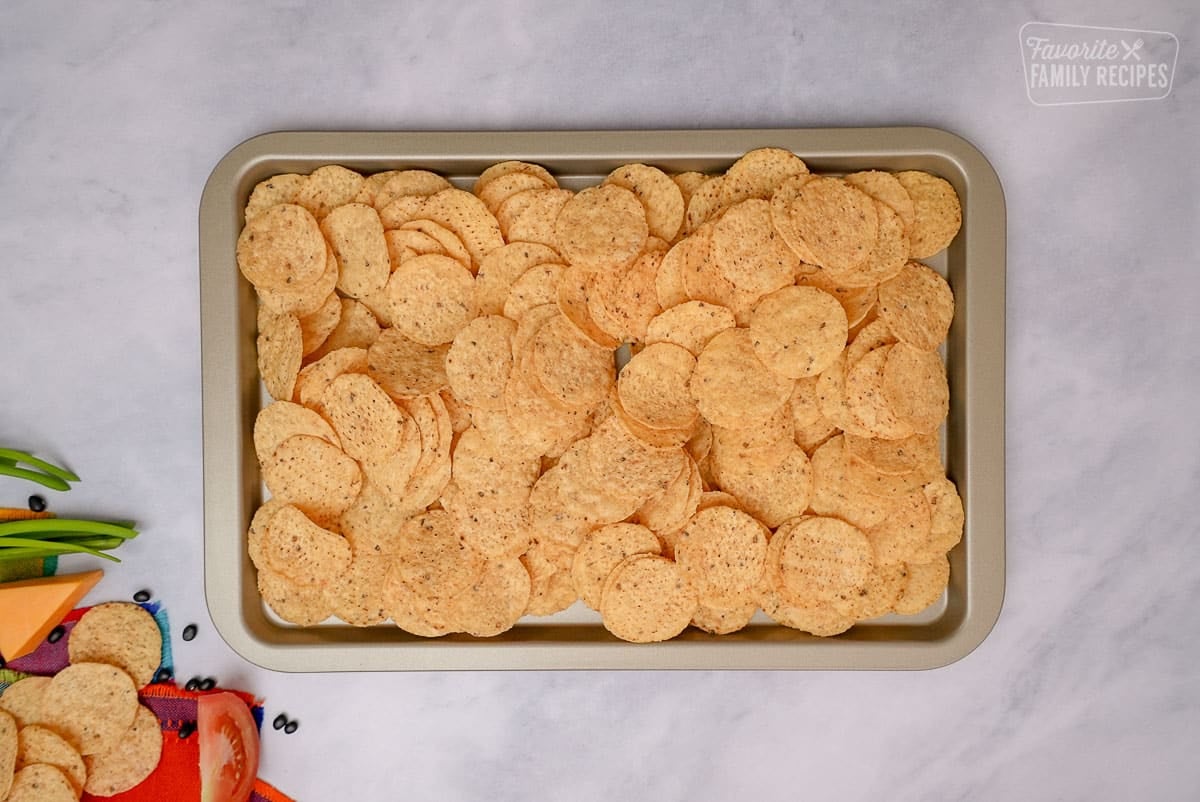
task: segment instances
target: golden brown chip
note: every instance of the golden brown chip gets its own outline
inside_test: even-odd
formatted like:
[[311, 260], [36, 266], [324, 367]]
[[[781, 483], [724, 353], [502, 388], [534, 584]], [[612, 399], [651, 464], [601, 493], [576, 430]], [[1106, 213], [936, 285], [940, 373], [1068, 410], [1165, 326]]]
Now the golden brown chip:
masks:
[[911, 257], [917, 259], [927, 258], [946, 248], [961, 228], [961, 206], [954, 188], [944, 179], [919, 171], [905, 171], [896, 174], [896, 178], [912, 199], [914, 211], [913, 223], [910, 231]]
[[949, 406], [949, 393], [944, 364], [936, 352], [920, 350], [904, 343], [891, 346], [882, 370], [881, 385], [882, 393], [900, 421], [907, 423], [916, 433], [927, 434], [935, 432], [947, 415]]
[[378, 319], [366, 304], [351, 298], [342, 298], [336, 325], [321, 345], [308, 356], [309, 361], [315, 361], [334, 351], [344, 348], [369, 348], [378, 338], [382, 330]]
[[664, 535], [676, 532], [697, 512], [704, 488], [699, 468], [694, 460], [689, 459], [684, 469], [661, 494], [650, 499], [639, 508], [636, 514], [636, 520], [649, 528], [657, 534]]
[[326, 266], [327, 247], [318, 223], [306, 209], [294, 204], [279, 204], [269, 208], [249, 219], [238, 238], [236, 256], [239, 268], [247, 280], [257, 287], [281, 290], [290, 285], [306, 285], [319, 279]]
[[[70, 782], [77, 795], [83, 791], [88, 772], [84, 760], [73, 746], [61, 736], [51, 730], [39, 725], [29, 725], [21, 728], [17, 736], [16, 770], [35, 764], [49, 765], [59, 769]], [[4, 747], [0, 745], [0, 778], [4, 776]], [[3, 730], [4, 726], [0, 723], [0, 741], [4, 740]], [[3, 791], [3, 779], [0, 780], [0, 791]], [[158, 721], [155, 717], [155, 726], [158, 730]]]
[[896, 440], [906, 438], [914, 432], [909, 420], [899, 415], [883, 389], [884, 366], [895, 345], [888, 345], [868, 352], [847, 372], [844, 388], [846, 403], [851, 413], [866, 431], [877, 437]]
[[306, 208], [316, 219], [321, 220], [343, 205], [352, 203], [355, 199], [365, 183], [363, 177], [358, 173], [338, 165], [325, 165], [314, 170], [299, 186], [292, 202]]
[[922, 350], [933, 351], [946, 338], [954, 313], [954, 296], [947, 282], [931, 268], [916, 262], [909, 262], [896, 276], [879, 286], [879, 318], [898, 339]]
[[787, 179], [793, 176], [808, 173], [808, 168], [800, 158], [786, 149], [771, 147], [765, 147], [749, 151], [739, 158], [726, 172], [721, 194], [722, 204], [729, 206], [747, 199], [769, 199], [778, 187]]
[[895, 612], [906, 615], [918, 613], [937, 602], [946, 590], [949, 581], [950, 569], [949, 563], [945, 555], [926, 563], [910, 563], [906, 565], [907, 579], [894, 605]]
[[748, 625], [758, 609], [757, 600], [752, 599], [732, 607], [717, 607], [701, 604], [693, 616], [691, 625], [703, 631], [716, 635], [730, 634], [744, 629]]
[[6, 802], [76, 802], [78, 796], [68, 777], [57, 767], [44, 764], [31, 764], [17, 771], [12, 778], [12, 784], [5, 798]]
[[410, 169], [392, 172], [388, 179], [377, 189], [373, 204], [383, 217], [384, 210], [398, 200], [413, 198], [423, 202], [424, 198], [451, 187], [450, 183], [443, 177], [427, 170]]
[[350, 544], [355, 554], [390, 555], [398, 542], [401, 525], [421, 509], [402, 497], [403, 491], [412, 476], [412, 466], [395, 479], [400, 490], [393, 493], [380, 488], [376, 482], [374, 470], [370, 462], [362, 466], [366, 478], [362, 489], [354, 504], [342, 514], [336, 525]]
[[895, 564], [915, 561], [927, 552], [927, 545], [930, 539], [931, 523], [930, 505], [921, 490], [917, 489], [901, 496], [888, 499], [885, 504], [886, 514], [880, 522], [866, 531], [877, 561], [883, 564]]
[[[681, 172], [670, 176], [680, 190], [684, 203], [685, 210], [692, 193], [711, 177], [701, 172], [691, 171]], [[680, 233], [684, 233], [681, 228]]]
[[660, 310], [655, 289], [655, 279], [665, 251], [655, 248], [649, 248], [634, 259], [627, 269], [612, 269], [595, 272], [589, 277], [587, 287], [588, 310], [597, 326], [612, 338], [622, 342], [640, 340], [644, 338], [648, 324]]
[[273, 496], [298, 508], [311, 520], [318, 523], [332, 523], [352, 504], [361, 487], [361, 473], [358, 464], [338, 448], [320, 438], [309, 435], [295, 435], [282, 442], [271, 456], [261, 467], [264, 481]]
[[679, 187], [671, 177], [657, 168], [644, 164], [635, 163], [624, 165], [611, 172], [603, 183], [616, 185], [632, 191], [645, 208], [646, 219], [650, 235], [668, 242], [673, 241], [682, 226], [685, 212], [684, 200]]
[[469, 545], [486, 558], [503, 558], [519, 556], [527, 550], [533, 538], [530, 510], [527, 503], [509, 500], [501, 501], [473, 497], [459, 490], [452, 482], [443, 493], [441, 501], [444, 509], [450, 513], [456, 530]]
[[606, 581], [618, 564], [633, 554], [660, 554], [661, 546], [655, 534], [644, 526], [631, 523], [617, 523], [598, 528], [587, 534], [575, 552], [571, 566], [571, 575], [576, 593], [586, 604], [594, 609], [600, 609], [601, 595]]
[[775, 374], [762, 363], [755, 353], [750, 331], [737, 328], [718, 333], [706, 346], [699, 356], [690, 386], [700, 411], [711, 423], [732, 428], [750, 426], [768, 419], [783, 406], [791, 395], [793, 380]]
[[332, 581], [348, 567], [352, 557], [350, 545], [341, 535], [327, 530], [312, 522], [295, 506], [285, 505], [272, 517], [262, 542], [262, 548], [269, 568], [301, 585], [324, 585]]
[[264, 385], [271, 396], [278, 400], [290, 400], [293, 396], [302, 361], [303, 337], [299, 321], [294, 315], [271, 315], [260, 325], [257, 339], [258, 367]]
[[322, 587], [323, 597], [335, 615], [352, 626], [364, 627], [382, 623], [388, 616], [383, 597], [384, 582], [390, 562], [389, 558], [376, 553], [361, 552], [355, 554], [349, 565], [331, 581]]
[[148, 708], [139, 704], [133, 724], [124, 734], [119, 744], [102, 753], [85, 757], [87, 775], [84, 789], [88, 794], [101, 797], [113, 796], [135, 787], [152, 774], [159, 764], [163, 745], [163, 736], [158, 717]]
[[296, 174], [280, 174], [264, 180], [254, 186], [244, 211], [244, 218], [248, 220], [260, 213], [274, 206], [281, 204], [293, 203], [298, 189], [307, 181], [307, 176]]
[[688, 233], [694, 232], [704, 224], [718, 215], [724, 208], [721, 200], [724, 176], [720, 175], [709, 178], [694, 189], [689, 197], [686, 211], [683, 232]]
[[840, 612], [829, 604], [811, 604], [799, 605], [786, 600], [777, 583], [766, 586], [759, 591], [758, 600], [764, 612], [778, 624], [802, 631], [818, 637], [830, 637], [846, 631], [854, 625], [855, 618]]
[[11, 715], [19, 727], [23, 727], [39, 723], [41, 719], [41, 709], [43, 694], [51, 678], [40, 676], [28, 676], [18, 680], [6, 688], [3, 694], [0, 694], [0, 710]]
[[455, 623], [462, 631], [477, 637], [491, 637], [511, 629], [524, 613], [529, 603], [531, 592], [531, 578], [523, 564], [517, 558], [500, 558], [487, 561], [480, 576], [457, 596], [452, 606], [452, 617]]
[[878, 218], [878, 229], [877, 238], [869, 256], [853, 270], [847, 273], [831, 274], [831, 278], [846, 286], [868, 288], [894, 277], [905, 265], [909, 249], [907, 237], [904, 231], [902, 222], [896, 212], [880, 201], [875, 199], [874, 203]]
[[400, 265], [387, 281], [387, 294], [391, 305], [393, 325], [408, 338], [423, 345], [433, 346], [448, 343], [477, 313], [474, 291], [475, 283], [471, 273], [458, 262], [450, 257], [428, 254], [408, 260]]
[[364, 176], [363, 183], [353, 201], [373, 205], [378, 193], [385, 183], [402, 171], [396, 170], [378, 172]]
[[256, 417], [253, 429], [253, 435], [256, 455], [260, 463], [269, 459], [277, 446], [289, 437], [298, 434], [306, 434], [318, 437], [336, 446], [341, 446], [338, 437], [327, 421], [314, 411], [289, 401], [275, 401], [260, 411]]
[[616, 520], [621, 520], [633, 512], [647, 500], [662, 492], [677, 477], [687, 461], [687, 456], [681, 448], [658, 448], [639, 441], [615, 415], [597, 425], [590, 436], [583, 442], [587, 465], [594, 477], [601, 477], [611, 492], [628, 496], [636, 500], [631, 510]]
[[853, 173], [844, 176], [843, 180], [859, 189], [874, 199], [888, 205], [900, 218], [905, 232], [911, 231], [915, 220], [914, 201], [895, 175], [887, 172], [872, 170]]
[[585, 189], [574, 196], [564, 205], [555, 223], [556, 249], [571, 263], [592, 271], [619, 269], [631, 263], [643, 250], [649, 232], [645, 210], [634, 193], [622, 187], [610, 184]]
[[636, 420], [649, 427], [662, 429], [690, 427], [697, 419], [699, 412], [689, 390], [689, 384], [696, 366], [696, 359], [683, 347], [669, 343], [657, 343], [648, 346], [633, 356], [621, 371], [617, 384], [617, 392], [623, 409]]
[[[299, 318], [302, 335], [302, 352], [305, 357], [309, 357], [323, 345], [330, 335], [337, 327], [340, 320], [342, 309], [342, 299], [336, 293], [331, 291], [316, 311]], [[313, 360], [320, 358], [312, 356]]]
[[845, 447], [847, 456], [859, 459], [866, 465], [882, 474], [891, 475], [902, 475], [925, 469], [930, 465], [935, 465], [939, 473], [941, 469], [937, 435], [923, 435], [915, 434], [907, 438], [896, 440], [887, 440], [875, 438], [866, 438], [855, 435], [847, 434], [845, 438]]
[[813, 475], [813, 494], [810, 503], [812, 510], [818, 514], [840, 518], [864, 530], [878, 524], [886, 514], [878, 498], [850, 484], [847, 478], [843, 438], [839, 435], [828, 440], [814, 451], [811, 460]]
[[708, 242], [702, 238], [685, 237], [673, 245], [663, 256], [656, 269], [655, 280], [655, 294], [657, 302], [661, 309], [668, 310], [689, 300], [684, 280], [684, 272], [691, 260], [695, 258], [691, 252], [697, 249], [703, 249], [707, 254]]
[[840, 611], [862, 593], [874, 560], [870, 541], [866, 535], [854, 526], [836, 518], [813, 516], [795, 519], [779, 529], [774, 536], [786, 538], [779, 552], [780, 591], [789, 603], [801, 606], [830, 604]]
[[635, 554], [625, 559], [612, 571], [602, 590], [600, 609], [603, 624], [612, 634], [624, 640], [641, 643], [664, 641], [676, 636], [687, 627], [698, 607], [696, 591], [691, 587], [676, 564], [667, 558], [651, 554]]
[[858, 620], [865, 620], [875, 618], [891, 612], [907, 580], [907, 567], [903, 564], [882, 564], [876, 561], [868, 575], [862, 592], [856, 597], [841, 604], [839, 608], [848, 615]]
[[713, 506], [697, 512], [676, 536], [674, 547], [675, 558], [683, 575], [696, 590], [701, 603], [717, 607], [730, 606], [759, 584], [763, 575], [769, 534], [764, 524], [742, 510], [721, 506]]
[[496, 410], [503, 409], [503, 392], [513, 367], [512, 340], [518, 325], [507, 318], [495, 315], [484, 315], [473, 320], [458, 332], [446, 355], [445, 371], [450, 388], [459, 401], [470, 406]]
[[270, 311], [279, 314], [289, 313], [299, 316], [302, 322], [323, 307], [334, 292], [339, 276], [338, 262], [331, 247], [327, 249], [325, 266], [318, 278], [308, 283], [291, 283], [279, 289], [264, 287], [256, 287], [260, 303]]
[[874, 309], [877, 301], [876, 288], [872, 286], [860, 287], [847, 287], [839, 284], [824, 271], [797, 275], [796, 280], [797, 285], [816, 287], [834, 296], [843, 307], [847, 317], [848, 325], [851, 329], [863, 322]]
[[832, 295], [813, 287], [789, 286], [767, 295], [754, 308], [749, 327], [755, 352], [765, 365], [781, 375], [796, 379], [814, 376], [826, 369], [846, 347], [847, 325], [844, 309]]
[[754, 426], [735, 428], [712, 426], [712, 452], [736, 450], [745, 451], [768, 447], [783, 448], [787, 441], [792, 441], [794, 426], [787, 403], [766, 421]]
[[716, 222], [711, 235], [711, 259], [715, 262], [724, 278], [738, 288], [761, 296], [792, 284], [800, 262], [794, 251], [775, 233], [772, 225], [769, 201], [751, 197], [730, 207]]
[[555, 245], [555, 222], [561, 209], [575, 195], [569, 189], [544, 188], [525, 190], [510, 197], [495, 211], [502, 232], [507, 242], [520, 241], [539, 243], [551, 246]]
[[809, 506], [813, 484], [812, 471], [809, 459], [803, 450], [790, 437], [778, 445], [738, 451], [714, 447], [712, 459], [712, 470], [722, 489], [735, 495], [739, 500], [741, 507], [770, 527], [776, 527], [791, 518], [801, 515]]
[[501, 315], [512, 284], [530, 268], [536, 265], [563, 261], [556, 250], [540, 243], [511, 242], [491, 252], [480, 265], [476, 277], [476, 298], [480, 314]]
[[[931, 512], [931, 530], [927, 554], [931, 562], [936, 556], [943, 555], [957, 545], [962, 538], [965, 521], [965, 516], [962, 500], [954, 484], [944, 477], [939, 477], [925, 486], [923, 492], [929, 504]], [[915, 560], [915, 562], [926, 562], [926, 560]]]
[[7, 797], [13, 781], [19, 748], [18, 727], [16, 721], [9, 713], [0, 711], [0, 800]]
[[299, 626], [312, 626], [320, 623], [332, 615], [332, 610], [324, 597], [321, 587], [313, 585], [305, 586], [269, 569], [260, 568], [257, 572], [257, 584], [259, 593], [266, 605], [283, 621]]
[[136, 686], [128, 674], [113, 665], [94, 662], [77, 662], [63, 669], [51, 679], [44, 691], [39, 722], [63, 735], [84, 756], [108, 751], [132, 724], [138, 706]]
[[660, 313], [653, 318], [647, 328], [645, 339], [647, 345], [662, 342], [673, 343], [686, 349], [695, 356], [699, 354], [711, 339], [721, 332], [736, 327], [736, 322], [732, 312], [724, 307], [700, 301], [687, 301]]
[[865, 436], [874, 436], [874, 433], [866, 429], [852, 413], [849, 406], [846, 390], [847, 364], [847, 352], [842, 352], [818, 377], [816, 388], [818, 403], [822, 415], [842, 430]]
[[482, 172], [473, 186], [473, 190], [478, 194], [492, 182], [504, 176], [520, 173], [532, 174], [547, 186], [557, 186], [557, 182], [550, 172], [540, 165], [517, 160], [508, 160], [491, 165]]
[[423, 345], [408, 338], [397, 328], [384, 329], [377, 341], [368, 349], [366, 371], [388, 394], [397, 399], [412, 398], [438, 392], [448, 386], [445, 363], [449, 345]]
[[450, 514], [444, 511], [429, 511], [414, 517], [404, 524], [394, 553], [391, 571], [405, 584], [422, 597], [453, 597], [478, 579], [484, 568], [484, 562], [480, 555], [464, 541], [454, 528]]
[[137, 604], [115, 602], [95, 605], [79, 619], [68, 640], [68, 652], [71, 663], [90, 662], [106, 663], [120, 668], [128, 674], [140, 689], [151, 682], [161, 662], [162, 652], [162, 635], [157, 623], [151, 614]]
[[704, 226], [689, 238], [696, 240], [696, 244], [682, 255], [686, 258], [682, 273], [684, 288], [688, 299], [702, 301], [726, 307], [732, 311], [739, 325], [745, 326], [748, 322], [752, 308], [761, 297], [759, 293], [747, 291], [737, 287], [724, 278], [715, 260], [709, 258], [711, 234], [711, 226]]
[[394, 563], [386, 575], [382, 594], [385, 607], [394, 623], [408, 633], [427, 638], [437, 637], [457, 631], [453, 618], [454, 597], [450, 596], [426, 596], [418, 593], [401, 579]]
[[583, 335], [601, 347], [612, 349], [620, 345], [620, 340], [601, 329], [592, 316], [588, 302], [591, 273], [579, 266], [570, 266], [561, 276], [558, 284], [556, 301], [560, 311], [575, 327]]
[[571, 606], [578, 597], [571, 574], [571, 566], [575, 547], [548, 541], [535, 541], [520, 558], [531, 578], [531, 595], [525, 614], [537, 616], [551, 615]]
[[591, 407], [606, 397], [613, 383], [614, 364], [611, 352], [596, 345], [578, 332], [571, 323], [552, 306], [556, 313], [538, 329], [531, 342], [530, 366], [537, 383], [548, 392], [551, 398], [569, 407]]
[[438, 223], [458, 235], [471, 256], [472, 263], [476, 272], [490, 252], [505, 244], [496, 219], [482, 202], [469, 192], [455, 188], [448, 188], [429, 196], [421, 207], [420, 216]]
[[878, 215], [873, 200], [859, 190], [837, 178], [817, 177], [803, 184], [789, 210], [791, 229], [801, 239], [815, 259], [814, 263], [844, 275], [863, 263], [869, 257], [878, 236]]
[[[483, 202], [488, 209], [495, 215], [508, 199], [524, 191], [541, 189], [554, 188], [557, 184], [549, 184], [539, 175], [527, 172], [514, 172], [491, 179], [485, 185], [476, 187], [475, 193]], [[505, 233], [503, 221], [500, 229]]]
[[566, 269], [563, 265], [555, 263], [547, 263], [532, 267], [513, 283], [503, 309], [504, 316], [513, 320], [518, 320], [531, 308], [547, 304], [556, 304], [559, 296], [558, 285]]
[[330, 442], [339, 443], [346, 454], [358, 460], [383, 459], [395, 453], [399, 447], [402, 424], [402, 414], [391, 397], [369, 376], [361, 374], [343, 374], [332, 381], [322, 396], [322, 405], [326, 416], [338, 436]]
[[453, 258], [474, 274], [476, 267], [472, 261], [470, 253], [457, 234], [439, 223], [423, 218], [419, 218], [403, 222], [398, 230], [420, 233], [437, 243], [439, 250], [427, 252], [432, 253], [439, 253]]
[[360, 348], [344, 348], [330, 352], [315, 362], [302, 368], [297, 378], [294, 396], [303, 405], [318, 412], [322, 412], [320, 400], [328, 386], [336, 377], [345, 373], [364, 373], [367, 369], [367, 350]]

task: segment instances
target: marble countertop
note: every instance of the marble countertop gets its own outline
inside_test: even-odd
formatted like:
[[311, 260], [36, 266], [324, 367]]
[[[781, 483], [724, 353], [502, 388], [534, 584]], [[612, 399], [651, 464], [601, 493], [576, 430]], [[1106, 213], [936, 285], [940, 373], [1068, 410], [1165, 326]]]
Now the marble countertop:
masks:
[[[1187, 3], [1047, 0], [1027, 4], [867, 3], [640, 4], [368, 2], [121, 2], [88, 4], [9, 0], [0, 9], [0, 439], [68, 463], [86, 480], [56, 503], [58, 511], [136, 517], [145, 529], [95, 593], [117, 599], [152, 586], [177, 623], [200, 622], [198, 639], [174, 646], [179, 677], [201, 673], [253, 691], [303, 723], [295, 735], [266, 730], [261, 776], [300, 799], [1068, 799], [1187, 799], [1200, 787], [1200, 666], [1197, 490], [1200, 486], [1200, 192], [1199, 13]], [[995, 630], [971, 656], [928, 672], [640, 672], [293, 675], [268, 672], [239, 659], [211, 628], [203, 596], [197, 206], [207, 174], [228, 149], [256, 133], [284, 129], [698, 128], [898, 124], [941, 126], [973, 141], [997, 167], [1008, 200], [1007, 597]], [[1168, 96], [1140, 102], [1037, 106], [1026, 89], [1019, 31], [1030, 20], [1173, 32], [1181, 48]], [[29, 486], [3, 481], [0, 498], [23, 501]]]

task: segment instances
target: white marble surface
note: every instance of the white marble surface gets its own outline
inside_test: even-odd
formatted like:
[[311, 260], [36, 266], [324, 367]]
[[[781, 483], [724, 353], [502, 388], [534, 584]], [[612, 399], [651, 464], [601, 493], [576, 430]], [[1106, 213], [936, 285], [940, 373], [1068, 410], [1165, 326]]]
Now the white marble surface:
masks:
[[[1200, 85], [1197, 56], [1200, 20], [1192, 2], [1040, 1], [978, 11], [956, 3], [754, 3], [737, 10], [693, 3], [597, 4], [587, 13], [568, 3], [115, 2], [3, 1], [0, 23], [0, 439], [70, 463], [87, 481], [54, 503], [59, 511], [134, 516], [145, 526], [97, 595], [121, 598], [148, 584], [166, 601], [176, 624], [201, 622], [199, 639], [175, 645], [179, 676], [203, 673], [256, 692], [303, 722], [296, 735], [266, 732], [262, 775], [302, 800], [481, 799], [1193, 799], [1200, 785], [1200, 572], [1196, 493], [1200, 486], [1200, 263]], [[969, 658], [942, 670], [914, 673], [588, 673], [281, 675], [258, 669], [233, 655], [208, 624], [201, 579], [201, 441], [196, 219], [200, 191], [211, 167], [241, 139], [274, 129], [806, 126], [883, 124], [941, 125], [971, 139], [993, 160], [1008, 199], [1008, 594], [994, 633]], [[1172, 93], [1163, 101], [1049, 108], [1032, 106], [1024, 90], [1017, 32], [1029, 20], [1169, 30], [1183, 43]], [[21, 504], [28, 486], [2, 482], [0, 499]]]

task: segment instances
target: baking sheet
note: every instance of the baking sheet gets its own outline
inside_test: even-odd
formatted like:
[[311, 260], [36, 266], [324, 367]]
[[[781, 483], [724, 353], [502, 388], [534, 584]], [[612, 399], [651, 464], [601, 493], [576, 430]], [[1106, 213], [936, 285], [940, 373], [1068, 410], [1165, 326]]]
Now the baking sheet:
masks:
[[[219, 634], [243, 657], [266, 668], [288, 671], [636, 668], [647, 669], [917, 669], [943, 666], [968, 654], [987, 636], [999, 613], [1004, 596], [1004, 374], [1005, 206], [1000, 182], [987, 160], [967, 141], [935, 128], [878, 128], [673, 131], [467, 132], [285, 132], [265, 134], [238, 145], [217, 164], [203, 192], [200, 216], [206, 598]], [[956, 296], [956, 316], [945, 347], [952, 402], [945, 435], [947, 471], [963, 498], [967, 518], [963, 541], [950, 553], [951, 581], [942, 601], [917, 616], [892, 616], [858, 625], [844, 635], [823, 639], [773, 624], [760, 613], [744, 631], [717, 637], [692, 629], [662, 644], [630, 644], [614, 639], [582, 604], [547, 619], [524, 619], [506, 634], [485, 640], [457, 634], [433, 640], [410, 635], [389, 624], [361, 629], [335, 623], [301, 629], [279, 621], [262, 605], [245, 545], [247, 525], [263, 494], [251, 437], [254, 416], [263, 404], [255, 359], [256, 297], [236, 268], [235, 246], [247, 197], [258, 180], [283, 172], [305, 173], [334, 162], [365, 173], [409, 167], [435, 170], [466, 189], [486, 166], [511, 158], [542, 163], [570, 189], [596, 183], [619, 164], [641, 161], [672, 171], [722, 171], [747, 150], [765, 146], [786, 147], [804, 158], [813, 172], [841, 173], [864, 169], [923, 170], [945, 177], [956, 189], [963, 205], [963, 226], [950, 248], [927, 263], [947, 276]]]

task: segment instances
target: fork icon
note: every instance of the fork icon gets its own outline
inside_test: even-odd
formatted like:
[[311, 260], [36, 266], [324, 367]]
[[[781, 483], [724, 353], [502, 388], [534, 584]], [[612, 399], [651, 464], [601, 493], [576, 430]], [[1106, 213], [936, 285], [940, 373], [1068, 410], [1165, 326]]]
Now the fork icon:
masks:
[[1143, 58], [1138, 51], [1143, 48], [1144, 42], [1143, 38], [1139, 38], [1131, 45], [1124, 40], [1120, 40], [1121, 45], [1126, 49], [1122, 61], [1128, 60], [1131, 56], [1140, 62]]

